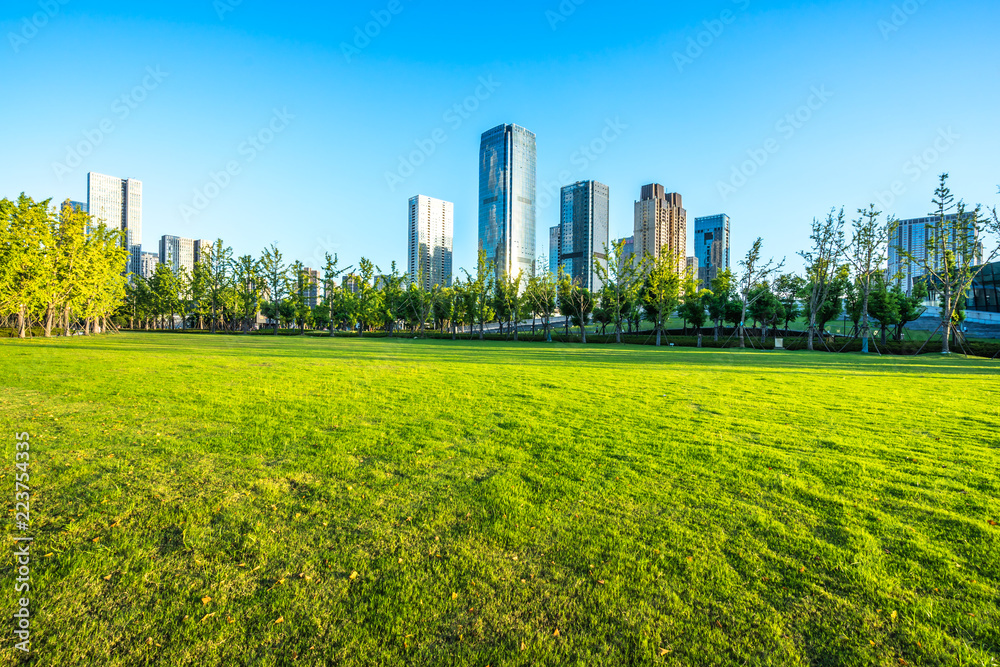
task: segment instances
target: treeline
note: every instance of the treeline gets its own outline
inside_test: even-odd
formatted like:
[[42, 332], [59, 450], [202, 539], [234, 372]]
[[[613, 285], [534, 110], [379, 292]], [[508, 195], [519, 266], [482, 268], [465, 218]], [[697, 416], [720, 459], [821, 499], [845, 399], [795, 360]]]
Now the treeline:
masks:
[[127, 282], [123, 274], [128, 256], [121, 231], [94, 224], [89, 215], [70, 206], [67, 202], [57, 209], [51, 206], [51, 200], [36, 202], [22, 194], [16, 201], [0, 200], [0, 316], [17, 337], [26, 338], [37, 326], [47, 338], [55, 332], [69, 335], [75, 327], [86, 333], [99, 333], [107, 329], [111, 316], [121, 307]]

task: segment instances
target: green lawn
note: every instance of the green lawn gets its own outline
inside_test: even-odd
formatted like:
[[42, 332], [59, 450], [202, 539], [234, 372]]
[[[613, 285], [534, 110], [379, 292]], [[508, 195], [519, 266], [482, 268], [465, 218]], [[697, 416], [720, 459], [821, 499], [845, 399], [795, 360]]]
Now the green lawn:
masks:
[[[32, 437], [33, 664], [44, 665], [993, 665], [1000, 659], [1000, 363], [940, 357], [898, 358], [603, 346], [129, 334], [91, 339], [0, 341], [3, 484], [13, 518], [14, 432], [28, 431]], [[7, 555], [0, 570], [6, 608], [13, 609], [13, 564]], [[0, 664], [18, 664], [11, 632], [0, 632]]]

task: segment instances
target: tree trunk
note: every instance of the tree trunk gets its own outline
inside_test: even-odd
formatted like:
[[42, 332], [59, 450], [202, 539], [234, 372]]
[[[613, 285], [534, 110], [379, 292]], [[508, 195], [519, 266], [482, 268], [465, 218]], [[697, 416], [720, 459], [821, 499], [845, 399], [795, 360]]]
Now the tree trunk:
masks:
[[952, 308], [950, 288], [946, 284], [944, 294], [944, 307], [942, 310], [942, 322], [944, 329], [944, 335], [942, 349], [942, 353], [947, 355], [951, 353], [950, 348], [950, 343], [952, 324]]
[[581, 318], [581, 327], [580, 325], [582, 344], [586, 344], [587, 342], [586, 331], [586, 327], [584, 322], [583, 324], [583, 318]]
[[861, 325], [862, 329], [862, 354], [869, 354], [869, 346], [870, 328], [868, 312], [869, 293], [869, 289], [866, 287], [864, 291], [862, 303]]
[[816, 328], [816, 323], [815, 310], [814, 308], [811, 314], [810, 314], [808, 330], [808, 338], [807, 347], [808, 351], [814, 351], [814, 340]]
[[44, 338], [52, 338], [52, 328], [55, 308], [53, 304], [49, 304], [46, 310], [44, 325]]
[[662, 327], [658, 321], [656, 324], [656, 347], [661, 347], [661, 337]]
[[714, 323], [714, 342], [718, 343], [719, 339], [719, 320], [715, 320]]
[[71, 313], [70, 306], [67, 304], [64, 310], [64, 325], [63, 336], [67, 337], [71, 335], [70, 329], [71, 317]]

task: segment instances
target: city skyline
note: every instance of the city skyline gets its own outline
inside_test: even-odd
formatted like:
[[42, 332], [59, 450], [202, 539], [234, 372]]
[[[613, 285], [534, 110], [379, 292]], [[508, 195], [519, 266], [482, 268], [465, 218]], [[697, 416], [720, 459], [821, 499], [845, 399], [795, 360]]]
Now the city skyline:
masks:
[[[776, 3], [758, 7], [743, 1], [694, 6], [677, 3], [634, 3], [628, 6], [579, 5], [566, 17], [559, 10], [516, 1], [482, 33], [472, 11], [446, 2], [433, 9], [406, 5], [367, 47], [345, 56], [344, 48], [383, 6], [316, 9], [316, 22], [242, 3], [220, 16], [206, 3], [181, 2], [140, 11], [94, 0], [66, 3], [28, 40], [21, 33], [39, 5], [15, 0], [0, 18], [4, 34], [17, 36], [0, 55], [8, 83], [28, 101], [0, 109], [14, 159], [0, 166], [0, 194], [84, 200], [83, 176], [91, 170], [145, 181], [143, 230], [148, 240], [167, 235], [230, 240], [238, 254], [256, 253], [276, 240], [289, 258], [317, 267], [324, 252], [370, 257], [380, 266], [405, 257], [405, 222], [397, 213], [414, 192], [430, 192], [455, 204], [455, 268], [474, 268], [478, 189], [471, 162], [486, 128], [513, 121], [538, 134], [536, 257], [559, 216], [559, 189], [578, 180], [597, 179], [619, 193], [609, 213], [612, 238], [632, 235], [631, 203], [625, 194], [654, 181], [682, 194], [692, 217], [726, 212], [739, 222], [731, 237], [734, 266], [757, 235], [765, 237], [765, 252], [798, 265], [809, 221], [843, 205], [849, 214], [872, 203], [901, 219], [928, 214], [937, 174], [950, 171], [954, 190], [971, 204], [997, 202], [995, 158], [1000, 142], [991, 125], [998, 48], [987, 29], [1000, 15], [995, 2], [922, 3], [913, 15], [894, 16], [894, 2]], [[978, 105], [926, 104], [925, 81], [947, 79], [949, 91], [976, 91]], [[416, 38], [430, 26], [446, 28], [455, 41], [448, 49]], [[942, 31], [962, 33], [967, 49], [942, 51], [934, 45]], [[648, 86], [650, 67], [659, 68], [667, 85]], [[633, 24], [637, 11], [650, 19], [640, 31]], [[316, 208], [317, 192], [336, 206]], [[969, 26], [960, 18], [970, 14], [982, 19]]]

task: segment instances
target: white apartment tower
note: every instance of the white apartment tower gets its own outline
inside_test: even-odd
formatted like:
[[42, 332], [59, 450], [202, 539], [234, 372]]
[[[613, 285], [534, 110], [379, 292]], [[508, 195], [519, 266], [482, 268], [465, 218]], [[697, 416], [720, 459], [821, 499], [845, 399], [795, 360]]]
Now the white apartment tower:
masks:
[[409, 200], [408, 273], [411, 281], [421, 281], [424, 288], [429, 290], [436, 285], [449, 288], [452, 284], [453, 230], [453, 203], [419, 195]]
[[142, 210], [142, 182], [134, 179], [122, 179], [92, 172], [88, 176], [88, 188], [87, 209], [94, 220], [108, 228], [125, 231], [124, 246], [129, 253], [128, 263], [123, 272], [141, 276]]

